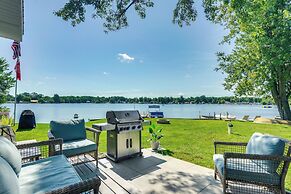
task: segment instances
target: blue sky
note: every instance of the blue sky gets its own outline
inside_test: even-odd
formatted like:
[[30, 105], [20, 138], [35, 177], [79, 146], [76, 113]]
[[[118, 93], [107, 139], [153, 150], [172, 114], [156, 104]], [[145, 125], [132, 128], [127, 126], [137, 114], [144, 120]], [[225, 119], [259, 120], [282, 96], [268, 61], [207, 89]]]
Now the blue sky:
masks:
[[[51, 95], [57, 93], [61, 95], [94, 95], [105, 96], [120, 95], [129, 97], [144, 96], [198, 96], [202, 95], [215, 96], [231, 95], [232, 93], [225, 91], [222, 85], [224, 76], [219, 72], [215, 72], [214, 69], [217, 63], [215, 53], [219, 51], [230, 51], [232, 46], [226, 45], [222, 46], [218, 44], [222, 39], [225, 32], [222, 27], [206, 20], [201, 5], [197, 3], [198, 15], [196, 22], [189, 27], [180, 28], [171, 22], [173, 9], [176, 1], [155, 1], [155, 8], [148, 9], [146, 19], [141, 21], [131, 8], [129, 12], [129, 28], [107, 34], [103, 32], [102, 23], [87, 16], [86, 22], [75, 27], [53, 15], [53, 11], [59, 9], [66, 1], [55, 0], [45, 1], [30, 0], [25, 2], [25, 30], [22, 45], [21, 67], [23, 80], [19, 84], [19, 92], [36, 92]], [[8, 60], [12, 70], [16, 62], [12, 61], [11, 40], [0, 38], [0, 55]]]

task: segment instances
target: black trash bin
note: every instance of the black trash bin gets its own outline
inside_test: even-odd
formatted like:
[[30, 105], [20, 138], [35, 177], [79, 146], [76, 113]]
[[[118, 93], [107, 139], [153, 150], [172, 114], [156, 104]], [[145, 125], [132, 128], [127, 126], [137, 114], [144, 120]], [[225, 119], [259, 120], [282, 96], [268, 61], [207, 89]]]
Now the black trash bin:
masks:
[[36, 127], [35, 115], [34, 114], [31, 110], [24, 110], [21, 114], [20, 116], [18, 129], [32, 129]]

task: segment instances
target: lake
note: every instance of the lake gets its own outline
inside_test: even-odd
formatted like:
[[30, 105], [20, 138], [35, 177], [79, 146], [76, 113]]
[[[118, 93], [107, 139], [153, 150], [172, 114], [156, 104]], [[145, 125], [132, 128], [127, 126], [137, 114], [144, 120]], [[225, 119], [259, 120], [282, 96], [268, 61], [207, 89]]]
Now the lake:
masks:
[[[52, 120], [63, 120], [72, 119], [76, 112], [80, 118], [84, 118], [86, 120], [96, 118], [105, 118], [106, 111], [111, 110], [139, 110], [141, 114], [142, 114], [148, 111], [148, 104], [100, 104], [85, 103], [81, 104], [17, 104], [17, 122], [22, 111], [28, 109], [32, 110], [35, 114], [37, 123], [48, 123]], [[241, 118], [245, 115], [250, 115], [250, 119], [258, 115], [269, 118], [273, 118], [279, 115], [276, 105], [271, 108], [265, 108], [261, 105], [248, 105], [226, 104], [168, 104], [166, 105], [161, 105], [160, 110], [164, 112], [165, 117], [170, 118], [197, 118], [201, 115], [215, 114], [213, 113], [226, 115], [227, 111], [230, 115], [234, 115], [238, 118]], [[3, 104], [11, 109], [11, 114], [13, 114], [13, 104]]]

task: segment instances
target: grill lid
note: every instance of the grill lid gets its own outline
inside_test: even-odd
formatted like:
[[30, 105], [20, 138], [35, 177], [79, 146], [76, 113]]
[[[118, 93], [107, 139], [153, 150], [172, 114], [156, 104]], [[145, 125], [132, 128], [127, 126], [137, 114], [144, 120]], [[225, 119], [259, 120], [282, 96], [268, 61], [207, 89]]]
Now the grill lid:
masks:
[[108, 111], [106, 114], [106, 118], [108, 123], [113, 124], [127, 123], [132, 122], [141, 121], [143, 120], [139, 113], [139, 111], [135, 110], [128, 110], [126, 111]]

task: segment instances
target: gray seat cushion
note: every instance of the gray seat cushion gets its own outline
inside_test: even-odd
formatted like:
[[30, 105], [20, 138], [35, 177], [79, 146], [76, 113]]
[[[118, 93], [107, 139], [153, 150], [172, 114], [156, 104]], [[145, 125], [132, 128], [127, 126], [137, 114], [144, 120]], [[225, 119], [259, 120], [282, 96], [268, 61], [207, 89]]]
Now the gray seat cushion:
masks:
[[[227, 173], [225, 178], [229, 180], [229, 179], [234, 180], [245, 182], [262, 183], [270, 185], [279, 185], [280, 183], [280, 176], [276, 173], [270, 173], [261, 167], [251, 160], [245, 159], [244, 160], [240, 159], [228, 159], [227, 162]], [[219, 154], [215, 154], [213, 157], [214, 163], [220, 175], [224, 176], [225, 169], [224, 164], [224, 159], [223, 155]]]
[[70, 141], [74, 140], [85, 139], [86, 138], [86, 134], [85, 123], [84, 119], [79, 120], [61, 121], [51, 121], [50, 124], [51, 132], [54, 136], [54, 137], [63, 139], [63, 141]]
[[18, 194], [20, 193], [18, 179], [14, 171], [8, 162], [6, 162], [6, 160], [1, 157], [0, 158], [0, 193], [3, 194]]
[[[282, 156], [284, 153], [285, 146], [285, 142], [281, 139], [280, 138], [269, 135], [265, 135], [260, 133], [254, 133], [250, 139], [247, 145], [246, 152], [248, 154], [268, 155], [277, 156]], [[272, 173], [276, 172], [277, 169], [279, 165], [279, 162], [275, 161], [269, 161], [271, 160], [266, 161], [260, 160], [254, 160], [255, 164], [256, 163], [269, 172]]]
[[10, 165], [16, 174], [17, 175], [20, 173], [21, 169], [21, 156], [19, 151], [14, 144], [4, 137], [2, 136], [0, 136], [0, 157], [1, 157], [7, 161]]
[[87, 139], [82, 140], [68, 141], [63, 143], [63, 154], [68, 157], [78, 155], [84, 153], [95, 151], [97, 149], [97, 145], [94, 142]]
[[59, 155], [40, 160], [35, 162], [29, 163], [23, 166], [19, 178], [20, 190], [21, 194], [38, 194], [62, 188], [69, 185], [77, 183], [81, 181], [81, 179], [73, 167], [64, 155]]

